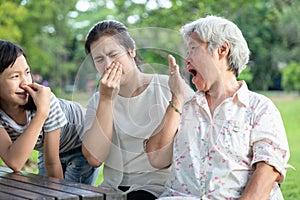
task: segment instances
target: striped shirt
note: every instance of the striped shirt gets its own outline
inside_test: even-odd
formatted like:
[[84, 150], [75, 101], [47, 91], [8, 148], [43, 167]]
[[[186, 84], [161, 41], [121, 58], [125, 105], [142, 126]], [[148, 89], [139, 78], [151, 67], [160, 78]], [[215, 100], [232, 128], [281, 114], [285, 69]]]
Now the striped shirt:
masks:
[[[60, 128], [61, 128], [60, 139], [60, 153], [66, 152], [77, 147], [81, 146], [81, 141], [79, 137], [79, 133], [81, 133], [83, 129], [84, 109], [77, 103], [57, 98], [52, 92], [50, 100], [50, 111], [48, 116], [42, 128], [42, 130], [39, 136], [34, 149], [39, 151], [43, 151], [44, 141], [44, 133], [49, 133]], [[23, 133], [28, 126], [35, 115], [37, 111], [26, 111], [27, 119], [27, 123], [24, 125], [19, 125], [11, 118], [0, 108], [0, 127], [4, 127], [13, 142]]]

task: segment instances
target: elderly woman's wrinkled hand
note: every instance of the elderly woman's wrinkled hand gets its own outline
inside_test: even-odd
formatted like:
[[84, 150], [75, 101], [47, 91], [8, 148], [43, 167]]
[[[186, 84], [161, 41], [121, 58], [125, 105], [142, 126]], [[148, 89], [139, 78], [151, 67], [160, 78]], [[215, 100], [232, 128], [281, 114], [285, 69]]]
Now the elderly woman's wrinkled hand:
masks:
[[180, 74], [178, 65], [176, 62], [175, 58], [171, 55], [168, 56], [169, 66], [169, 72], [170, 72], [168, 84], [172, 93], [172, 101], [176, 101], [175, 100], [179, 101], [180, 105], [182, 106], [186, 95], [185, 92], [184, 81]]

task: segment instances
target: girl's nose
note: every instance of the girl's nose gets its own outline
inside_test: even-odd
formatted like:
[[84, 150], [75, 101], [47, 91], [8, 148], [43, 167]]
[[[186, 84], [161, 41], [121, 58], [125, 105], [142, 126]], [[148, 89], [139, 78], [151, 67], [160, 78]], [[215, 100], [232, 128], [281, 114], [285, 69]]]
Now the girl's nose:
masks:
[[22, 76], [21, 85], [25, 84], [29, 84], [32, 83], [32, 78], [30, 74], [27, 74]]

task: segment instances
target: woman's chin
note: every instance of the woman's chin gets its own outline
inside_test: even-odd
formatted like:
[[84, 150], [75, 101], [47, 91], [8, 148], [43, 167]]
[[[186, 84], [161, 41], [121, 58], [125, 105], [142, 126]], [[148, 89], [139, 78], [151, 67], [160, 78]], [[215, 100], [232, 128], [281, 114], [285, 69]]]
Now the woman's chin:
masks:
[[201, 91], [204, 90], [205, 85], [202, 78], [201, 81], [198, 77], [194, 76], [192, 79], [192, 83], [196, 86], [197, 90]]

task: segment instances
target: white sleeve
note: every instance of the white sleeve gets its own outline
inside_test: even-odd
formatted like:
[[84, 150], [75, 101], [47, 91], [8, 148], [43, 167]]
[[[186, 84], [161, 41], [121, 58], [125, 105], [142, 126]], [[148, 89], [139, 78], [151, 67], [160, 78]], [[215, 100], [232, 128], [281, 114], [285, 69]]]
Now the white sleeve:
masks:
[[[83, 134], [87, 131], [91, 128], [95, 118], [100, 98], [99, 92], [97, 92], [89, 99], [86, 110], [84, 123], [84, 127]], [[83, 135], [80, 137], [82, 138]]]

